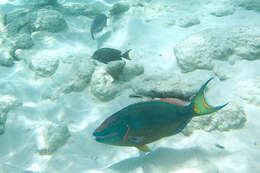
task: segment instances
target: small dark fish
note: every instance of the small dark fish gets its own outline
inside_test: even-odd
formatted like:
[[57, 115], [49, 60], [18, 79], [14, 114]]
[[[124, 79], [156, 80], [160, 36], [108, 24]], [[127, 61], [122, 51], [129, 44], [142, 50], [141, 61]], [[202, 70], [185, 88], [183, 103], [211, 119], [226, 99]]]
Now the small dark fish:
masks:
[[220, 149], [225, 149], [225, 147], [219, 144], [215, 144], [216, 147]]
[[129, 97], [132, 98], [143, 98], [143, 96], [141, 95], [134, 94], [130, 94]]
[[[1, 26], [6, 26], [7, 22], [7, 15], [3, 12], [4, 11], [0, 9], [0, 26], [3, 25]], [[1, 29], [2, 31], [2, 28]]]
[[98, 15], [97, 15], [94, 19], [91, 24], [91, 28], [90, 28], [92, 39], [95, 40], [94, 35], [95, 34], [102, 31], [103, 29], [107, 24], [107, 16], [104, 14], [100, 14]]
[[122, 54], [123, 53], [119, 50], [110, 48], [102, 48], [97, 50], [96, 50], [92, 56], [92, 58], [97, 60], [106, 64], [111, 61], [122, 60], [121, 56], [122, 57], [126, 59], [131, 60], [129, 56], [129, 54], [130, 50], [129, 50]]
[[228, 104], [223, 105], [214, 107], [208, 104], [205, 98], [205, 89], [207, 85], [212, 78], [202, 85], [202, 86], [195, 96], [188, 105], [177, 105], [175, 101], [172, 101], [168, 99], [155, 100], [136, 103], [128, 106], [115, 113], [109, 117], [95, 130], [93, 134], [98, 142], [112, 145], [123, 146], [129, 146], [136, 147], [141, 150], [148, 152], [149, 148], [145, 145], [162, 138], [174, 135], [182, 131], [194, 116], [195, 117], [216, 112]]

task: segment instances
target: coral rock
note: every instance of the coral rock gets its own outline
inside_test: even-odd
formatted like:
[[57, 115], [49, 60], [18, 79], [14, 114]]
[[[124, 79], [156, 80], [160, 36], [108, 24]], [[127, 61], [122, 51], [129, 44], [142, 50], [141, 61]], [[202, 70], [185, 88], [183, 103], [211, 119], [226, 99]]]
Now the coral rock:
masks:
[[114, 83], [113, 81], [114, 81], [113, 77], [106, 72], [103, 68], [98, 68], [94, 73], [91, 80], [91, 90], [92, 94], [102, 101], [107, 101], [112, 100], [121, 89], [120, 85]]
[[4, 133], [5, 131], [5, 126], [7, 118], [8, 113], [19, 106], [23, 105], [22, 104], [18, 99], [13, 96], [9, 95], [0, 95], [0, 135]]
[[56, 71], [59, 65], [59, 60], [55, 57], [41, 57], [40, 56], [33, 58], [31, 61], [30, 68], [38, 75], [42, 77], [48, 77], [54, 74]]
[[242, 128], [245, 124], [247, 120], [243, 107], [240, 106], [236, 104], [230, 104], [223, 109], [213, 114], [197, 117], [192, 119], [192, 120], [182, 132], [183, 134], [188, 136], [189, 135], [195, 130], [201, 129], [207, 131], [216, 131], [214, 130], [221, 131], [228, 131], [230, 130]]
[[178, 18], [177, 21], [177, 25], [184, 28], [190, 27], [194, 25], [200, 24], [200, 22], [199, 18], [191, 16], [183, 16], [185, 17]]
[[46, 126], [41, 126], [36, 130], [37, 132], [37, 145], [38, 151], [40, 155], [50, 155], [54, 153], [54, 152], [65, 144], [71, 135], [67, 126], [61, 125], [44, 125]]

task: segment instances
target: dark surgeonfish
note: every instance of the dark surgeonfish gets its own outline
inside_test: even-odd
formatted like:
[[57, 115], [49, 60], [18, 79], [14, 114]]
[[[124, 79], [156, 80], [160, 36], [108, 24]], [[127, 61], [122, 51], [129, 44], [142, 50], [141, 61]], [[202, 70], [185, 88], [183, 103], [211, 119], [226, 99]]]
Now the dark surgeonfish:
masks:
[[92, 39], [95, 40], [94, 34], [95, 34], [102, 31], [103, 29], [107, 24], [107, 16], [104, 14], [100, 14], [98, 15], [94, 18], [94, 19], [91, 24], [91, 28], [90, 28]]
[[96, 50], [92, 56], [92, 58], [97, 60], [103, 63], [107, 64], [109, 62], [118, 60], [122, 60], [121, 56], [122, 57], [126, 59], [131, 60], [129, 56], [129, 54], [130, 50], [129, 50], [122, 54], [123, 53], [119, 50], [111, 48], [102, 48], [97, 50]]
[[174, 135], [182, 131], [185, 127], [191, 120], [194, 117], [212, 113], [217, 111], [227, 105], [227, 103], [223, 105], [214, 107], [208, 104], [205, 98], [205, 89], [207, 85], [212, 79], [212, 78], [205, 82], [195, 96], [188, 105], [180, 105], [176, 103], [169, 99], [154, 100], [150, 101], [141, 102], [134, 104], [128, 106], [115, 113], [108, 118], [95, 130], [93, 134], [98, 142], [112, 145], [123, 146], [129, 146], [136, 147], [141, 150], [146, 152], [150, 151], [146, 145], [162, 138]]

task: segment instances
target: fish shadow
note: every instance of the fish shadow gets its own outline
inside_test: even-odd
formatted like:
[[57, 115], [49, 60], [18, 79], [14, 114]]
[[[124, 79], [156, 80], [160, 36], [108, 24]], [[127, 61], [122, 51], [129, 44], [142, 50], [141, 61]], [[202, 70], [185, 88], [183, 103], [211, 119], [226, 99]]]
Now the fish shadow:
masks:
[[97, 49], [101, 48], [101, 47], [105, 41], [106, 42], [108, 39], [108, 37], [109, 39], [112, 34], [112, 31], [108, 31], [106, 32], [101, 36], [98, 38], [96, 38], [97, 42]]
[[196, 147], [185, 149], [181, 149], [179, 150], [170, 148], [166, 148], [162, 147], [164, 148], [159, 148], [145, 155], [141, 155], [138, 157], [129, 158], [116, 163], [108, 167], [111, 169], [118, 172], [123, 173], [128, 173], [132, 171], [133, 171], [139, 167], [142, 167], [144, 173], [158, 172], [158, 170], [164, 170], [161, 172], [166, 172], [175, 170], [182, 167], [185, 167], [186, 163], [190, 161], [197, 160], [203, 162], [203, 160], [207, 160], [207, 153], [198, 147]]

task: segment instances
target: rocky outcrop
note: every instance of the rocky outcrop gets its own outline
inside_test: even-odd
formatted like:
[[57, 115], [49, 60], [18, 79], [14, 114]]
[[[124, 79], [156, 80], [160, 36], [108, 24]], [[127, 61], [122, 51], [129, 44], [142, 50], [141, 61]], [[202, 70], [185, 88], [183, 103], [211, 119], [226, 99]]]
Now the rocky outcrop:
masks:
[[121, 75], [120, 73], [119, 79], [123, 81], [129, 81], [134, 78], [138, 76], [143, 74], [144, 72], [144, 67], [140, 64], [132, 62], [127, 62], [127, 63], [123, 69]]
[[197, 69], [205, 69], [212, 70], [215, 64], [214, 61], [230, 61], [230, 63], [235, 60], [230, 57], [237, 57], [237, 59], [255, 60], [260, 58], [260, 27], [239, 27], [241, 28], [221, 29], [213, 29], [205, 30], [199, 33], [193, 35], [183, 41], [174, 48], [174, 53], [177, 59], [178, 64], [183, 72], [189, 72], [193, 71]]
[[209, 77], [207, 74], [204, 74], [205, 78], [205, 80], [202, 78], [194, 78], [194, 80], [186, 80], [190, 78], [186, 77], [183, 77], [179, 75], [175, 74], [170, 74], [172, 75], [165, 75], [164, 77], [160, 76], [143, 76], [138, 78], [132, 82], [131, 83], [131, 87], [133, 90], [135, 95], [146, 96], [146, 97], [155, 98], [178, 98], [184, 100], [190, 100], [191, 96], [193, 96], [198, 90], [201, 86]]
[[39, 57], [34, 57], [31, 61], [30, 68], [38, 75], [42, 77], [49, 77], [55, 73], [59, 65], [59, 59], [56, 57], [51, 57], [45, 56], [47, 57], [37, 56]]
[[51, 6], [53, 5], [57, 5], [57, 0], [23, 0], [23, 5], [31, 7], [39, 8], [42, 7], [49, 5]]
[[66, 28], [67, 24], [62, 14], [55, 10], [47, 9], [41, 9], [36, 11], [32, 11], [28, 9], [18, 9], [16, 10], [11, 12], [7, 14], [6, 25], [6, 29], [9, 37], [10, 36], [14, 36], [18, 34], [29, 34], [35, 31], [39, 31], [58, 32], [63, 30]]
[[119, 84], [115, 83], [113, 77], [106, 72], [103, 68], [97, 68], [94, 73], [92, 77], [90, 85], [91, 93], [100, 100], [103, 101], [108, 101], [113, 99], [118, 93], [122, 88], [124, 86]]
[[[48, 99], [57, 99], [59, 96], [73, 92], [80, 92], [84, 90], [88, 85], [92, 77], [92, 75], [95, 69], [95, 65], [92, 59], [89, 58], [85, 56], [74, 56], [65, 58], [67, 60], [61, 60], [62, 63], [60, 64], [59, 69], [62, 71], [67, 71], [64, 73], [60, 73], [54, 76], [53, 75], [54, 83], [43, 93], [43, 98]], [[67, 59], [71, 58], [71, 60]]]
[[238, 2], [239, 6], [244, 8], [248, 10], [254, 10], [260, 12], [260, 1], [256, 0], [241, 0], [239, 1]]
[[[227, 56], [231, 54], [232, 52], [233, 44], [229, 43], [231, 44], [227, 43], [229, 42], [228, 38], [225, 38], [224, 34], [221, 35], [221, 31], [214, 32], [214, 30], [207, 30], [191, 36], [185, 40], [183, 41], [174, 48], [174, 53], [177, 59], [177, 62], [183, 72], [190, 72], [195, 70], [196, 69], [203, 69], [212, 70], [214, 66], [213, 60], [216, 59], [227, 59]], [[212, 36], [215, 34], [217, 36]]]
[[[90, 86], [92, 94], [102, 101], [107, 101], [111, 100], [116, 97], [117, 94], [125, 88], [129, 86], [127, 82], [140, 75], [143, 74], [144, 70], [143, 66], [135, 63], [131, 63], [127, 62], [126, 65], [124, 61], [116, 61], [108, 64], [105, 69], [101, 67], [96, 69], [92, 77]], [[125, 82], [127, 83], [122, 83]]]
[[53, 154], [53, 153], [64, 145], [65, 145], [71, 135], [67, 126], [63, 125], [51, 124], [46, 124], [48, 125], [43, 125], [36, 129], [37, 135], [36, 137], [37, 149], [40, 155], [49, 155]]
[[84, 16], [93, 17], [97, 15], [98, 14], [103, 13], [108, 10], [108, 7], [102, 3], [103, 2], [92, 0], [94, 1], [88, 1], [77, 3], [79, 2], [66, 2], [62, 4], [61, 3], [60, 10], [64, 15], [78, 16], [80, 15]]
[[106, 67], [106, 72], [112, 76], [115, 80], [117, 80], [122, 72], [125, 66], [126, 62], [122, 60], [118, 61], [113, 61], [108, 63]]
[[92, 77], [92, 75], [95, 69], [95, 65], [93, 61], [87, 57], [82, 57], [82, 59], [80, 59], [72, 65], [71, 70], [71, 74], [61, 83], [63, 83], [60, 88], [62, 92], [67, 93], [75, 92], [79, 92], [85, 89], [89, 83]]
[[0, 39], [0, 65], [5, 66], [12, 66], [14, 62], [13, 63], [12, 50], [13, 50], [11, 45], [12, 45], [8, 40], [4, 39]]
[[183, 134], [188, 136], [189, 135], [193, 133], [193, 131], [197, 130], [214, 131], [228, 131], [234, 129], [238, 129], [244, 127], [245, 124], [247, 120], [247, 117], [243, 108], [239, 105], [234, 103], [234, 104], [230, 103], [229, 105], [217, 112], [213, 114], [201, 116], [192, 119], [192, 121], [186, 126], [182, 132]]
[[179, 26], [184, 28], [191, 27], [191, 26], [200, 24], [200, 22], [199, 18], [198, 18], [194, 16], [185, 16], [178, 18], [176, 24]]
[[76, 16], [81, 15], [85, 16], [98, 14], [98, 11], [93, 11], [88, 8], [90, 8], [88, 4], [84, 3], [77, 3], [71, 2], [67, 2], [63, 4], [62, 5], [63, 9], [62, 10], [64, 14], [70, 15], [74, 15]]
[[15, 96], [9, 95], [0, 95], [0, 135], [2, 135], [5, 131], [5, 126], [7, 118], [9, 112], [22, 105], [22, 104]]
[[230, 8], [232, 7], [228, 8], [224, 6], [222, 7], [217, 8], [210, 13], [212, 15], [218, 17], [222, 17], [226, 16], [231, 15], [235, 12], [235, 8]]
[[110, 10], [110, 14], [113, 16], [118, 16], [123, 14], [129, 10], [130, 8], [130, 7], [129, 3], [125, 2], [117, 2], [119, 3], [115, 3]]
[[14, 40], [14, 47], [12, 47], [16, 50], [17, 49], [28, 49], [32, 47], [33, 46], [33, 42], [31, 37], [30, 34], [20, 34], [16, 36]]
[[45, 9], [41, 9], [39, 10], [34, 14], [32, 14], [37, 16], [36, 20], [32, 22], [31, 26], [32, 26], [33, 31], [43, 31], [54, 32], [58, 32], [63, 30], [66, 28], [67, 24], [62, 14], [57, 11], [53, 10]]
[[8, 36], [13, 36], [20, 33], [26, 33], [28, 34], [32, 32], [32, 29], [30, 23], [36, 19], [36, 16], [31, 15], [30, 10], [28, 9], [22, 8], [24, 9], [18, 9], [11, 12], [7, 14], [6, 21], [6, 30], [8, 34]]

